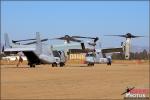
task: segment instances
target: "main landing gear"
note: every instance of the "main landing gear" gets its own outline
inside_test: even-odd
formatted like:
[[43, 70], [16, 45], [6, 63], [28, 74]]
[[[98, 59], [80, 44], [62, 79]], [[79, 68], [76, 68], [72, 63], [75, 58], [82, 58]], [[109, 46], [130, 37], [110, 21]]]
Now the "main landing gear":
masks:
[[27, 64], [31, 67], [29, 68], [35, 68], [35, 64], [29, 63]]
[[[52, 67], [57, 67], [58, 65], [56, 62], [52, 64]], [[59, 63], [60, 67], [62, 67], [66, 64], [62, 62], [61, 62]]]
[[94, 63], [89, 63], [86, 65], [90, 66], [94, 66]]

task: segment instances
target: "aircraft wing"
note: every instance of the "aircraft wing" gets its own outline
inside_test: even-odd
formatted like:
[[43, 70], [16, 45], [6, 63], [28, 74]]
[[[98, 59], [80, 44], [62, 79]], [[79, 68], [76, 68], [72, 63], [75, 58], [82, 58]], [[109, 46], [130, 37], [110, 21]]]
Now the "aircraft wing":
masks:
[[27, 51], [35, 51], [35, 48], [6, 48], [5, 47], [4, 52], [14, 52]]
[[123, 52], [123, 48], [105, 48], [107, 49], [102, 49], [101, 52], [104, 53], [108, 53], [119, 52]]
[[71, 43], [69, 44], [65, 44], [57, 45], [53, 45], [53, 49], [55, 50], [59, 50], [72, 49], [82, 49], [81, 44], [79, 43]]

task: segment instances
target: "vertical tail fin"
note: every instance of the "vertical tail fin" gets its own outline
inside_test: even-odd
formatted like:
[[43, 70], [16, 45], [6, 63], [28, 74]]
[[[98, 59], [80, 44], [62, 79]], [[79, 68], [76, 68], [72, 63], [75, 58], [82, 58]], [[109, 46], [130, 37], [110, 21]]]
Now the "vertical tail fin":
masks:
[[9, 38], [7, 33], [5, 33], [4, 36], [4, 42], [5, 40], [4, 48], [10, 48], [11, 47], [9, 42]]
[[38, 32], [36, 32], [36, 50], [37, 54], [41, 54], [42, 52], [42, 43], [40, 37], [40, 33]]

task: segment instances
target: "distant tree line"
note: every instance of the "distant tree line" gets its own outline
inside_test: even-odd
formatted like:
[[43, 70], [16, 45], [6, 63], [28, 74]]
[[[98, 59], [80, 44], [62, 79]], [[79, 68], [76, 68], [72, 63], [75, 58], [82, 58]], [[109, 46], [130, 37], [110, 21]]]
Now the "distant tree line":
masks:
[[[145, 49], [141, 52], [134, 52], [136, 53], [132, 52], [130, 54], [130, 59], [132, 60], [136, 59], [135, 60], [137, 59], [142, 60], [140, 59], [147, 60], [148, 60], [150, 56], [150, 52], [147, 52]], [[112, 55], [112, 59], [120, 60], [124, 60], [125, 58], [125, 54], [123, 53], [115, 53]]]

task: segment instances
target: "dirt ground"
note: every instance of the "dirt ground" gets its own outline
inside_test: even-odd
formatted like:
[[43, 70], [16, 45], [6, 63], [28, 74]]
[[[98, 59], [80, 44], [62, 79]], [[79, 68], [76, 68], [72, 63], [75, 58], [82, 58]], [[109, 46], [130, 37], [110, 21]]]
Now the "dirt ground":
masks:
[[22, 65], [17, 68], [15, 65], [1, 65], [1, 99], [56, 99], [123, 99], [124, 97], [125, 96], [120, 94], [123, 93], [127, 87], [133, 87], [140, 89], [146, 88], [147, 90], [149, 87], [149, 65], [147, 64], [128, 64], [124, 63], [122, 64], [112, 64], [112, 66], [108, 66], [105, 64], [97, 64], [93, 67], [88, 67], [84, 64], [69, 64], [64, 67], [51, 67], [51, 65], [39, 65], [34, 68], [30, 68], [26, 65]]

